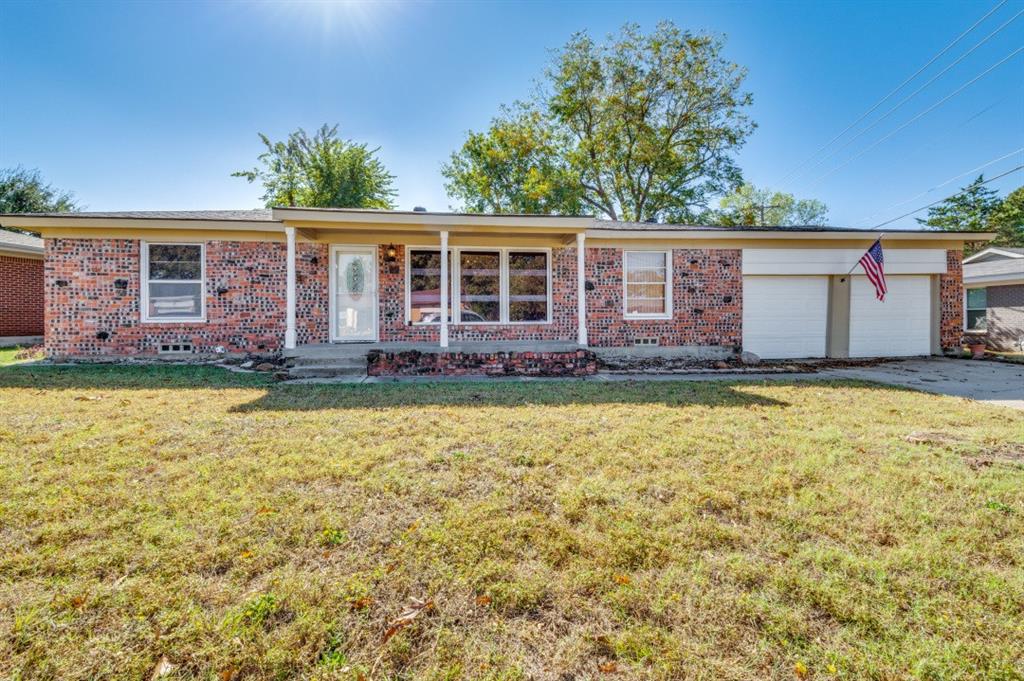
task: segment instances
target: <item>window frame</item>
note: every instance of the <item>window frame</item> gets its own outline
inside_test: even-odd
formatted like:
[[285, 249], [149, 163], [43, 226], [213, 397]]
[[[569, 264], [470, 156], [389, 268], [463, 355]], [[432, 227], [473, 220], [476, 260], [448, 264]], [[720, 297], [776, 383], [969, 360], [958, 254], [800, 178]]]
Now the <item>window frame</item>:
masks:
[[[964, 288], [964, 302], [963, 329], [965, 334], [977, 334], [979, 335], [987, 333], [987, 312], [988, 308], [987, 297], [987, 287], [980, 287]], [[970, 311], [983, 310], [985, 319], [985, 328], [970, 328], [968, 321]], [[986, 300], [983, 308], [969, 306], [969, 292], [974, 290], [980, 290], [985, 292]]]
[[[673, 251], [669, 249], [634, 249], [622, 250], [621, 276], [622, 280], [622, 308], [623, 318], [627, 320], [671, 320], [673, 316]], [[664, 287], [665, 291], [665, 311], [661, 313], [645, 314], [628, 312], [628, 277], [627, 262], [629, 253], [662, 253], [665, 258], [666, 270]]]
[[[207, 315], [206, 286], [207, 282], [206, 253], [206, 241], [152, 241], [140, 240], [140, 319], [142, 323], [155, 324], [207, 323]], [[149, 317], [150, 292], [149, 287], [152, 282], [149, 277], [149, 252], [152, 245], [161, 246], [200, 246], [200, 293], [201, 313], [199, 317]], [[195, 284], [198, 280], [155, 280], [159, 283], [182, 283]]]
[[[451, 317], [448, 325], [473, 326], [483, 327], [492, 326], [509, 326], [550, 325], [553, 319], [553, 260], [552, 248], [520, 246], [508, 247], [479, 246], [448, 247], [451, 259], [449, 270]], [[461, 321], [461, 252], [499, 252], [499, 321]], [[545, 320], [529, 321], [511, 321], [509, 313], [509, 290], [510, 284], [509, 253], [544, 253], [546, 258], [546, 316]], [[404, 277], [405, 299], [405, 323], [415, 326], [439, 326], [441, 322], [412, 322], [411, 293], [411, 251], [417, 250], [440, 251], [440, 245], [420, 245], [406, 244], [405, 249], [405, 270]]]

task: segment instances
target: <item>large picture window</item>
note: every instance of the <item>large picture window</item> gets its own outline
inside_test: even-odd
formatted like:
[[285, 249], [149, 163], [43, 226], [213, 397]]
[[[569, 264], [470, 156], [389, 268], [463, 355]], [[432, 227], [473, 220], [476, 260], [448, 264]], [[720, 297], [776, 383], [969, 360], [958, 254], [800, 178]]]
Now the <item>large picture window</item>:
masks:
[[142, 243], [142, 267], [143, 321], [201, 321], [205, 318], [204, 289], [205, 266], [204, 262], [205, 248], [203, 244]]
[[671, 318], [671, 291], [670, 252], [658, 251], [625, 251], [624, 256], [624, 314], [625, 318], [646, 319]]
[[987, 289], [983, 288], [975, 288], [966, 290], [966, 330], [982, 332], [986, 330], [987, 296]]
[[[458, 300], [458, 304], [449, 309], [449, 322], [457, 324], [520, 324], [549, 322], [551, 288], [550, 251], [537, 249], [514, 249], [454, 248], [449, 250], [450, 261], [450, 301]], [[408, 320], [416, 324], [440, 323], [440, 250], [432, 248], [409, 248], [408, 253]]]

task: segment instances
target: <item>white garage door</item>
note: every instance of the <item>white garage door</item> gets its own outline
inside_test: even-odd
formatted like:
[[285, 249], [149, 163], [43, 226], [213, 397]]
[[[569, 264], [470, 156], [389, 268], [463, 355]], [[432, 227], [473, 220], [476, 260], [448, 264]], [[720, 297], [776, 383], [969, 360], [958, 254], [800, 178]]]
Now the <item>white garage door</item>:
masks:
[[743, 348], [764, 358], [778, 359], [785, 358], [825, 357], [826, 352], [826, 339], [828, 299], [828, 276], [746, 276], [743, 285]]
[[929, 276], [890, 276], [886, 280], [888, 291], [884, 302], [877, 301], [872, 284], [863, 276], [853, 276], [851, 289], [849, 351], [850, 357], [882, 357], [928, 355], [931, 349], [931, 289]]

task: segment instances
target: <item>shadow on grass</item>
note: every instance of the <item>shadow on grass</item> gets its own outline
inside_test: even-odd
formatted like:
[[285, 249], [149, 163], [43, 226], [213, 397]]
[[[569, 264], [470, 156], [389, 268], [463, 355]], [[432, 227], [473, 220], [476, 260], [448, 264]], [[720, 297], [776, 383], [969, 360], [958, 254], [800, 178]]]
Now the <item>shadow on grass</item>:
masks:
[[442, 406], [463, 407], [604, 404], [659, 404], [673, 406], [743, 407], [761, 406], [782, 407], [789, 405], [785, 402], [737, 390], [737, 385], [723, 382], [586, 382], [573, 380], [544, 382], [497, 382], [482, 378], [480, 382], [313, 385], [279, 385], [254, 401], [230, 408], [232, 412], [385, 408], [413, 406]]
[[634, 404], [699, 405], [711, 407], [789, 406], [784, 402], [737, 390], [737, 382], [587, 382], [581, 381], [513, 382], [482, 379], [477, 382], [457, 382], [299, 385], [276, 382], [266, 374], [234, 373], [214, 366], [153, 365], [82, 365], [73, 366], [19, 365], [0, 368], [0, 388], [55, 390], [261, 389], [263, 393], [251, 402], [231, 407], [231, 412], [278, 411], [308, 411], [326, 409], [390, 408], [408, 406], [501, 406], [591, 404]]

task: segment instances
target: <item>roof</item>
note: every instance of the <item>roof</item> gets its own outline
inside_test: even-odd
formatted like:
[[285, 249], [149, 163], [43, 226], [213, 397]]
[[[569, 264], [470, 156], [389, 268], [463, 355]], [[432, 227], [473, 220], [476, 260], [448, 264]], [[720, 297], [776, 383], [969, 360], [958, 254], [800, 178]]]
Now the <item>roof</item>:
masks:
[[1009, 250], [1012, 255], [996, 259], [987, 259], [980, 261], [965, 263], [963, 267], [963, 276], [965, 284], [982, 283], [995, 285], [1020, 282], [1024, 284], [1024, 249], [998, 249], [1002, 250]]
[[0, 250], [42, 254], [44, 249], [44, 243], [42, 238], [18, 232], [16, 232], [4, 229], [0, 229]]
[[106, 211], [94, 212], [90, 211], [76, 212], [0, 214], [0, 220], [6, 217], [59, 218], [94, 218], [127, 219], [193, 220], [216, 221], [275, 221], [270, 209], [252, 209], [250, 210], [204, 210], [182, 211]]
[[[197, 229], [254, 229], [264, 231], [279, 231], [282, 224], [309, 225], [320, 223], [327, 227], [343, 227], [347, 225], [401, 225], [432, 229], [448, 227], [463, 229], [503, 227], [553, 231], [584, 231], [597, 237], [657, 238], [667, 236], [682, 238], [706, 238], [712, 234], [746, 234], [751, 236], [793, 238], [804, 235], [827, 239], [841, 238], [845, 235], [881, 235], [880, 230], [809, 225], [799, 226], [726, 227], [718, 226], [616, 221], [578, 215], [495, 214], [337, 208], [274, 207], [269, 209], [177, 211], [133, 211], [0, 214], [0, 223], [32, 229], [65, 226], [102, 228], [107, 227], [185, 227]], [[963, 239], [975, 241], [991, 240], [995, 234], [974, 232], [932, 232], [921, 230], [886, 230], [883, 234], [915, 239]]]
[[985, 249], [963, 260], [964, 264], [988, 261], [996, 261], [1008, 259], [1017, 259], [1024, 258], [1024, 248], [1012, 248], [1000, 246], [994, 246]]

